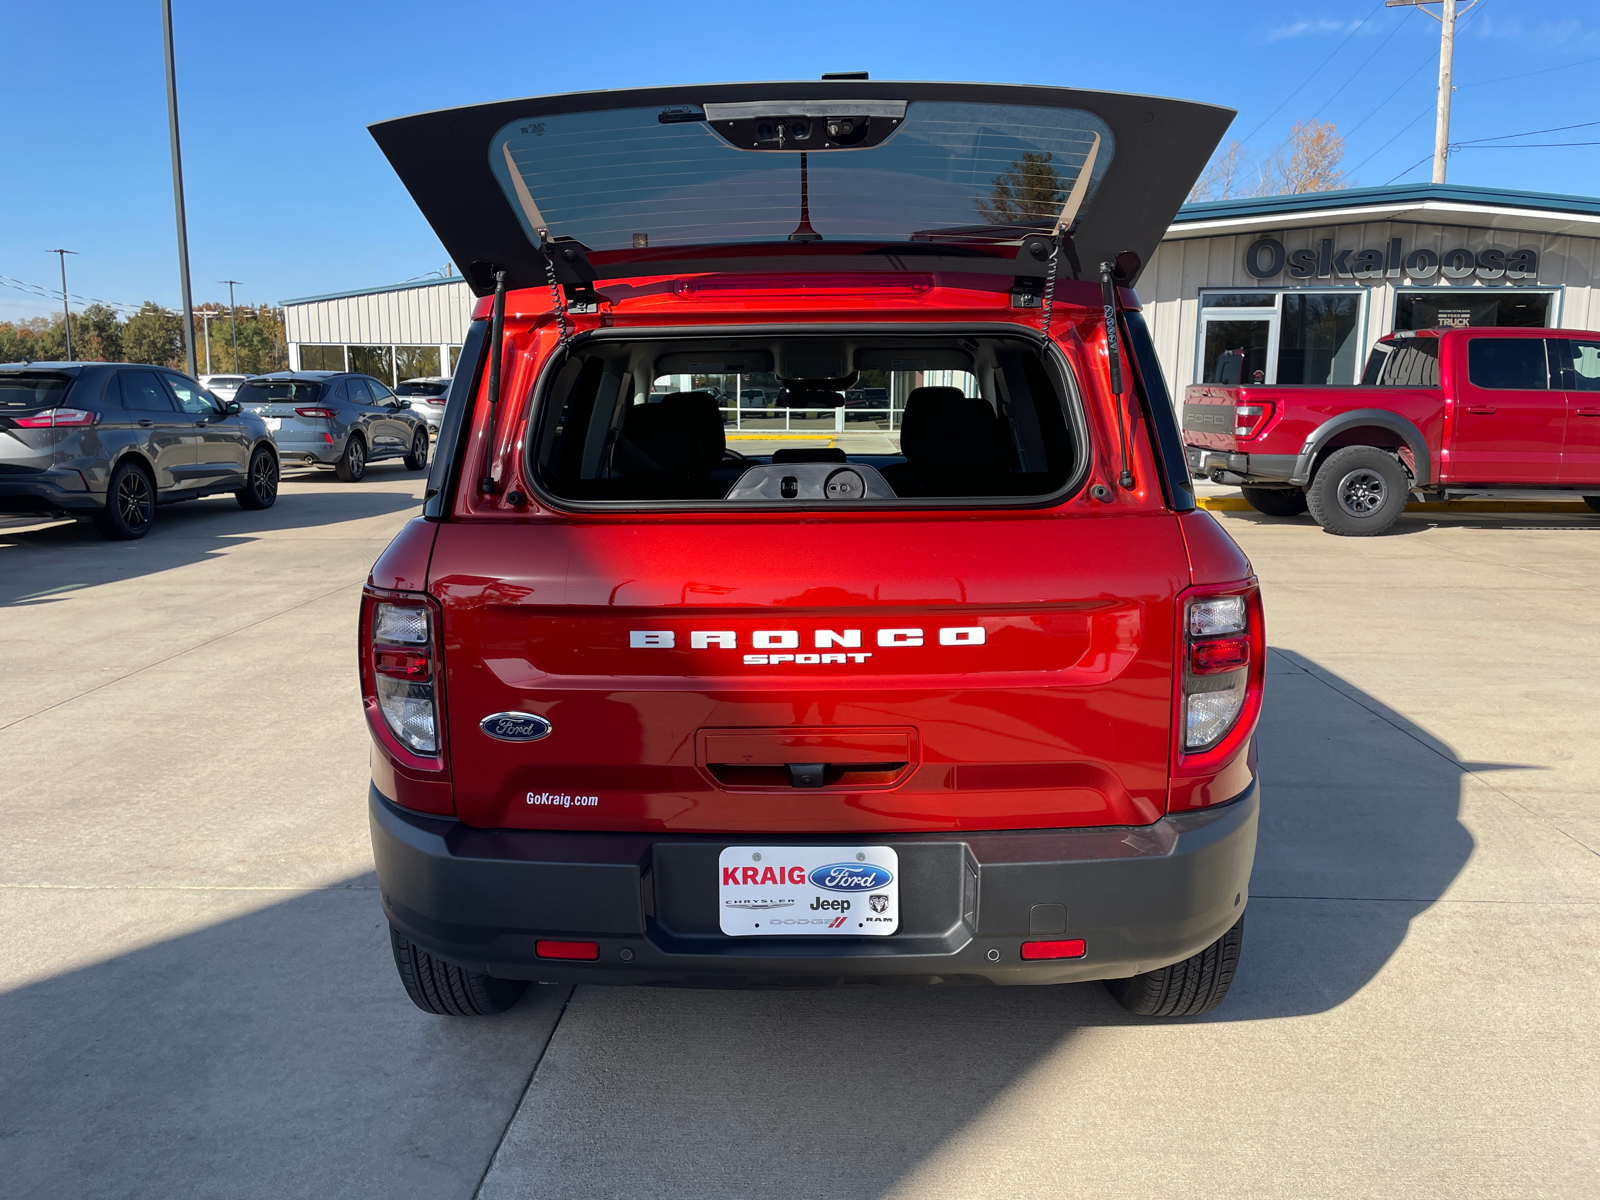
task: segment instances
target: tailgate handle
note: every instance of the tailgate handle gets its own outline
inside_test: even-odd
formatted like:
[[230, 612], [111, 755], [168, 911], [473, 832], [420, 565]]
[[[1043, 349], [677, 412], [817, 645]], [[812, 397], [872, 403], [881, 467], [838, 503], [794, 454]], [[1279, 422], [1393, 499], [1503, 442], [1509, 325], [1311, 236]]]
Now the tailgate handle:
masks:
[[1468, 405], [1466, 412], [1476, 414], [1494, 414], [1496, 410], [1493, 406], [1472, 405]]

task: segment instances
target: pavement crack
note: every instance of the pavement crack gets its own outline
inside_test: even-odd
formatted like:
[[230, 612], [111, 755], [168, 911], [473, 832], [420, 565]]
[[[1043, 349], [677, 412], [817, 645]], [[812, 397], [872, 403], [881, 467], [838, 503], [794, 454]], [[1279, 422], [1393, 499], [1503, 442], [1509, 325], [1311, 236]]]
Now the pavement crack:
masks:
[[351, 583], [336, 588], [212, 637], [77, 693], [0, 726], [0, 731], [8, 730], [36, 717], [192, 652], [259, 625], [275, 619], [359, 585]]
[[525, 1102], [543, 1059], [564, 1017], [576, 987], [569, 986], [563, 999], [561, 1008], [535, 1058], [526, 1081], [503, 1127], [471, 1195], [471, 1200], [479, 1200], [484, 1185], [512, 1125]]

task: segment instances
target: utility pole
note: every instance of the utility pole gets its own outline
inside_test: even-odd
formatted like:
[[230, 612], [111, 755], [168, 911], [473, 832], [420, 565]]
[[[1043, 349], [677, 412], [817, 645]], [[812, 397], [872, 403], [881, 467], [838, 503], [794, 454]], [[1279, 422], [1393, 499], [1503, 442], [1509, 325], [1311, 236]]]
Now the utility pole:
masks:
[[186, 363], [189, 376], [197, 376], [195, 337], [183, 186], [175, 66], [175, 57], [171, 0], [162, 0], [162, 11], [171, 155], [173, 172], [175, 209], [185, 340]]
[[1424, 5], [1435, 0], [1386, 0], [1386, 7], [1418, 7], [1441, 23], [1441, 39], [1435, 145], [1432, 175], [1432, 183], [1439, 184], [1445, 183], [1449, 144], [1450, 116], [1452, 87], [1453, 51], [1457, 19], [1480, 1], [1474, 0], [1458, 9], [1456, 0], [1440, 0], [1442, 12], [1436, 15]]
[[232, 349], [233, 353], [232, 370], [236, 373], [240, 373], [237, 343], [236, 314], [234, 299], [234, 287], [243, 282], [229, 279], [217, 282], [229, 285], [230, 305], [230, 328], [232, 336]]
[[203, 339], [205, 351], [205, 375], [212, 374], [211, 347], [209, 333], [209, 321], [219, 315], [210, 309], [199, 309], [196, 315], [203, 321]]
[[60, 261], [62, 298], [63, 302], [65, 344], [66, 360], [73, 361], [70, 327], [70, 313], [64, 260], [66, 255], [71, 254], [77, 255], [77, 252], [65, 249], [54, 249], [47, 252], [58, 254]]

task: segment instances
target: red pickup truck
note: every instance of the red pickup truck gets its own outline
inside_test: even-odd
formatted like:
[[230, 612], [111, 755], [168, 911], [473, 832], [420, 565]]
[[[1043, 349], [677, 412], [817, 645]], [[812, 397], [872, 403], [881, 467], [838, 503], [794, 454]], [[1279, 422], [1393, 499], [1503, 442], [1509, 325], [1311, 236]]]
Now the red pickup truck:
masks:
[[1464, 328], [1394, 333], [1374, 346], [1358, 386], [1191, 385], [1186, 392], [1182, 424], [1191, 471], [1217, 482], [1239, 484], [1248, 503], [1265, 514], [1294, 515], [1307, 511], [1328, 532], [1352, 537], [1384, 533], [1398, 518], [1412, 493], [1435, 500], [1473, 496], [1576, 496], [1600, 513], [1600, 333], [1526, 328]]

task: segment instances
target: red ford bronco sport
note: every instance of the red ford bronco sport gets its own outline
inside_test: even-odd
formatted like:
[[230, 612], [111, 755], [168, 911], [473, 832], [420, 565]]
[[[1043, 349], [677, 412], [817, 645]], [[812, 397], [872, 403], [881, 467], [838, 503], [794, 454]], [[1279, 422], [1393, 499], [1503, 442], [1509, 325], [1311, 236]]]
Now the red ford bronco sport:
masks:
[[1484, 496], [1578, 499], [1600, 513], [1600, 334], [1539, 328], [1480, 327], [1395, 333], [1376, 343], [1358, 386], [1191, 385], [1186, 392], [1183, 421], [1190, 466], [1220, 483], [1240, 484], [1247, 503], [1269, 515], [1292, 516], [1308, 511], [1330, 533], [1356, 537], [1384, 533], [1399, 518], [1412, 493], [1434, 500]]
[[[606, 92], [530, 99], [410, 117], [375, 126], [375, 137], [482, 299], [455, 375], [424, 508], [374, 566], [360, 616], [360, 672], [374, 748], [370, 810], [377, 871], [399, 972], [412, 999], [428, 1012], [462, 1015], [502, 1011], [532, 981], [700, 985], [1105, 981], [1129, 1010], [1154, 1016], [1202, 1013], [1223, 999], [1238, 960], [1259, 808], [1253, 740], [1262, 694], [1263, 623], [1250, 563], [1193, 499], [1176, 420], [1131, 285], [1232, 115], [1212, 106], [1076, 90], [853, 80]], [[839, 420], [846, 390], [887, 397], [879, 422]], [[728, 436], [754, 423], [772, 451], [746, 454]]]

